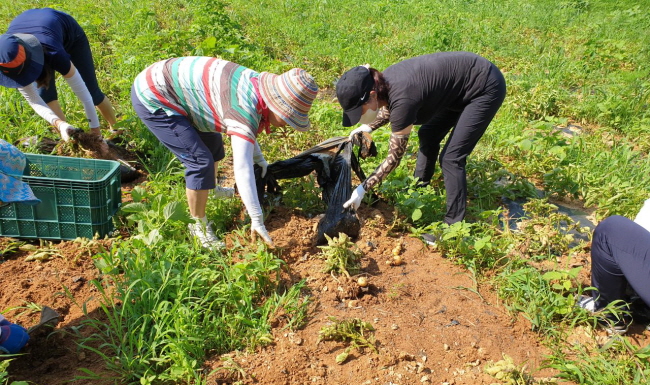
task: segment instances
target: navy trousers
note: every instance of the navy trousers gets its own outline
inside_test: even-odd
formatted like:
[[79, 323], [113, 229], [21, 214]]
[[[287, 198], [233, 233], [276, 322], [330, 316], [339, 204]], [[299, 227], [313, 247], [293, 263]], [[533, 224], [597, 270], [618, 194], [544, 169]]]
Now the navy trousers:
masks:
[[595, 229], [592, 242], [591, 255], [592, 260], [591, 277], [591, 285], [599, 290], [593, 294], [596, 301], [596, 308], [599, 309], [616, 300], [624, 300], [627, 284], [639, 295], [646, 305], [650, 306], [650, 232], [630, 219], [620, 216], [611, 216], [602, 221]]
[[[93, 59], [89, 42], [85, 33], [76, 20], [68, 15], [63, 15], [69, 18], [70, 23], [75, 29], [71, 36], [66, 37], [67, 43], [65, 47], [66, 51], [70, 56], [72, 62], [76, 68], [90, 93], [95, 106], [99, 105], [104, 99], [105, 95], [100, 89], [96, 75]], [[55, 81], [56, 76], [52, 76], [48, 87], [42, 87], [38, 88], [39, 95], [47, 103], [58, 99], [58, 94]]]
[[206, 190], [213, 189], [216, 185], [214, 163], [222, 160], [225, 156], [222, 135], [217, 132], [201, 132], [194, 128], [190, 120], [183, 115], [174, 115], [168, 116], [161, 108], [151, 113], [138, 98], [132, 85], [131, 94], [132, 104], [136, 113], [145, 125], [164, 146], [168, 148], [185, 167], [185, 177], [186, 187], [193, 190]]
[[463, 220], [466, 209], [467, 191], [465, 166], [467, 157], [473, 150], [502, 104], [506, 94], [506, 84], [503, 76], [499, 69], [493, 65], [483, 92], [478, 95], [460, 111], [444, 110], [437, 114], [428, 122], [420, 127], [418, 132], [419, 142], [419, 149], [414, 176], [421, 182], [428, 184], [434, 173], [436, 160], [440, 151], [440, 143], [454, 127], [440, 155], [440, 162], [444, 180], [447, 199], [447, 211], [443, 222], [450, 224]]

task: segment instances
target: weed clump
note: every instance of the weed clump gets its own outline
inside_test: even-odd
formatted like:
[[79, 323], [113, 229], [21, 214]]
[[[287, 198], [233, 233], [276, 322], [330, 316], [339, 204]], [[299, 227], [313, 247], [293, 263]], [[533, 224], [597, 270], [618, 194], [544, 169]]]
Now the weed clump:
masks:
[[348, 235], [344, 233], [339, 233], [339, 237], [332, 238], [325, 234], [328, 244], [327, 246], [317, 246], [323, 250], [322, 254], [326, 261], [324, 272], [335, 272], [349, 277], [358, 274], [360, 270], [360, 265], [361, 253]]
[[350, 344], [341, 354], [337, 355], [336, 360], [338, 364], [344, 363], [347, 359], [352, 349], [358, 349], [362, 354], [365, 347], [378, 354], [378, 352], [375, 346], [374, 327], [369, 323], [356, 318], [352, 319], [340, 320], [335, 317], [329, 317], [331, 324], [324, 327], [319, 331], [319, 335], [318, 344], [322, 341], [336, 341]]
[[490, 361], [484, 368], [485, 373], [489, 374], [504, 384], [510, 384], [514, 385], [525, 384], [546, 384], [555, 383], [555, 381], [551, 382], [548, 382], [544, 380], [537, 381], [531, 376], [525, 372], [525, 366], [521, 368], [515, 365], [513, 359], [509, 356], [503, 353], [503, 360], [495, 362]]

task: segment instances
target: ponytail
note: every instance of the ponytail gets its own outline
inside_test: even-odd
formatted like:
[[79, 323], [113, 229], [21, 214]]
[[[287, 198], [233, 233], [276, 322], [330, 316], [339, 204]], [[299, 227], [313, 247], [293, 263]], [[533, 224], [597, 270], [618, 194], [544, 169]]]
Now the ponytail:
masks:
[[371, 74], [374, 80], [374, 85], [373, 90], [377, 93], [378, 99], [384, 101], [388, 102], [388, 98], [389, 86], [381, 72], [373, 68], [369, 68]]

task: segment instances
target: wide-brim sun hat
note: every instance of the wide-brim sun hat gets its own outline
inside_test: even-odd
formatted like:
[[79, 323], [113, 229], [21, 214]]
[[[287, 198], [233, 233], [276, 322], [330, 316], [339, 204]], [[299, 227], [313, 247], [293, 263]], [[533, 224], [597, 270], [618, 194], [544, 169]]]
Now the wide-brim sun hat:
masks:
[[305, 131], [310, 128], [308, 113], [316, 96], [318, 91], [318, 87], [312, 76], [302, 69], [294, 68], [280, 75], [264, 72], [260, 73], [259, 80], [261, 96], [267, 104], [268, 108], [296, 130]]
[[43, 49], [40, 43], [36, 37], [30, 34], [4, 34], [0, 36], [0, 85], [11, 88], [18, 88], [27, 86], [36, 80], [40, 75], [42, 71], [44, 63], [44, 58]]

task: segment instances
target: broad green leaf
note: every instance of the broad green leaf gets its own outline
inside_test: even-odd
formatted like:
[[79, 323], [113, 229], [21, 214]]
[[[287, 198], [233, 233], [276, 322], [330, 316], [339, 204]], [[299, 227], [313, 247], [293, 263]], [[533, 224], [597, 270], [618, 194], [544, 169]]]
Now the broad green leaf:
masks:
[[146, 190], [139, 186], [135, 186], [131, 191], [131, 196], [134, 202], [141, 202], [143, 198], [143, 197], [146, 193]]
[[183, 208], [180, 202], [176, 201], [168, 203], [163, 210], [163, 214], [166, 220], [173, 219], [177, 219], [177, 217], [181, 215], [181, 211]]
[[552, 280], [561, 279], [564, 275], [564, 273], [556, 271], [551, 271], [546, 273], [541, 277], [545, 280], [548, 281]]
[[479, 251], [485, 247], [486, 246], [490, 246], [491, 244], [490, 245], [491, 236], [488, 235], [488, 236], [483, 237], [475, 241], [474, 246], [477, 251]]
[[528, 139], [524, 139], [519, 143], [519, 147], [523, 150], [526, 151], [530, 151], [533, 146], [533, 142], [532, 141]]
[[411, 218], [414, 222], [415, 221], [419, 220], [422, 216], [422, 210], [418, 208], [416, 208], [413, 212]]
[[549, 153], [556, 155], [559, 159], [561, 161], [565, 159], [566, 157], [566, 153], [564, 148], [559, 146], [553, 146], [549, 151]]
[[148, 210], [148, 206], [143, 203], [137, 202], [131, 202], [133, 203], [128, 203], [123, 206], [122, 206], [121, 210], [126, 213], [131, 213], [144, 212]]
[[162, 236], [160, 234], [158, 229], [154, 229], [149, 233], [143, 241], [147, 244], [150, 245], [157, 243], [162, 240]]
[[201, 48], [208, 50], [214, 49], [216, 46], [217, 39], [213, 36], [211, 36], [202, 41], [201, 44]]

